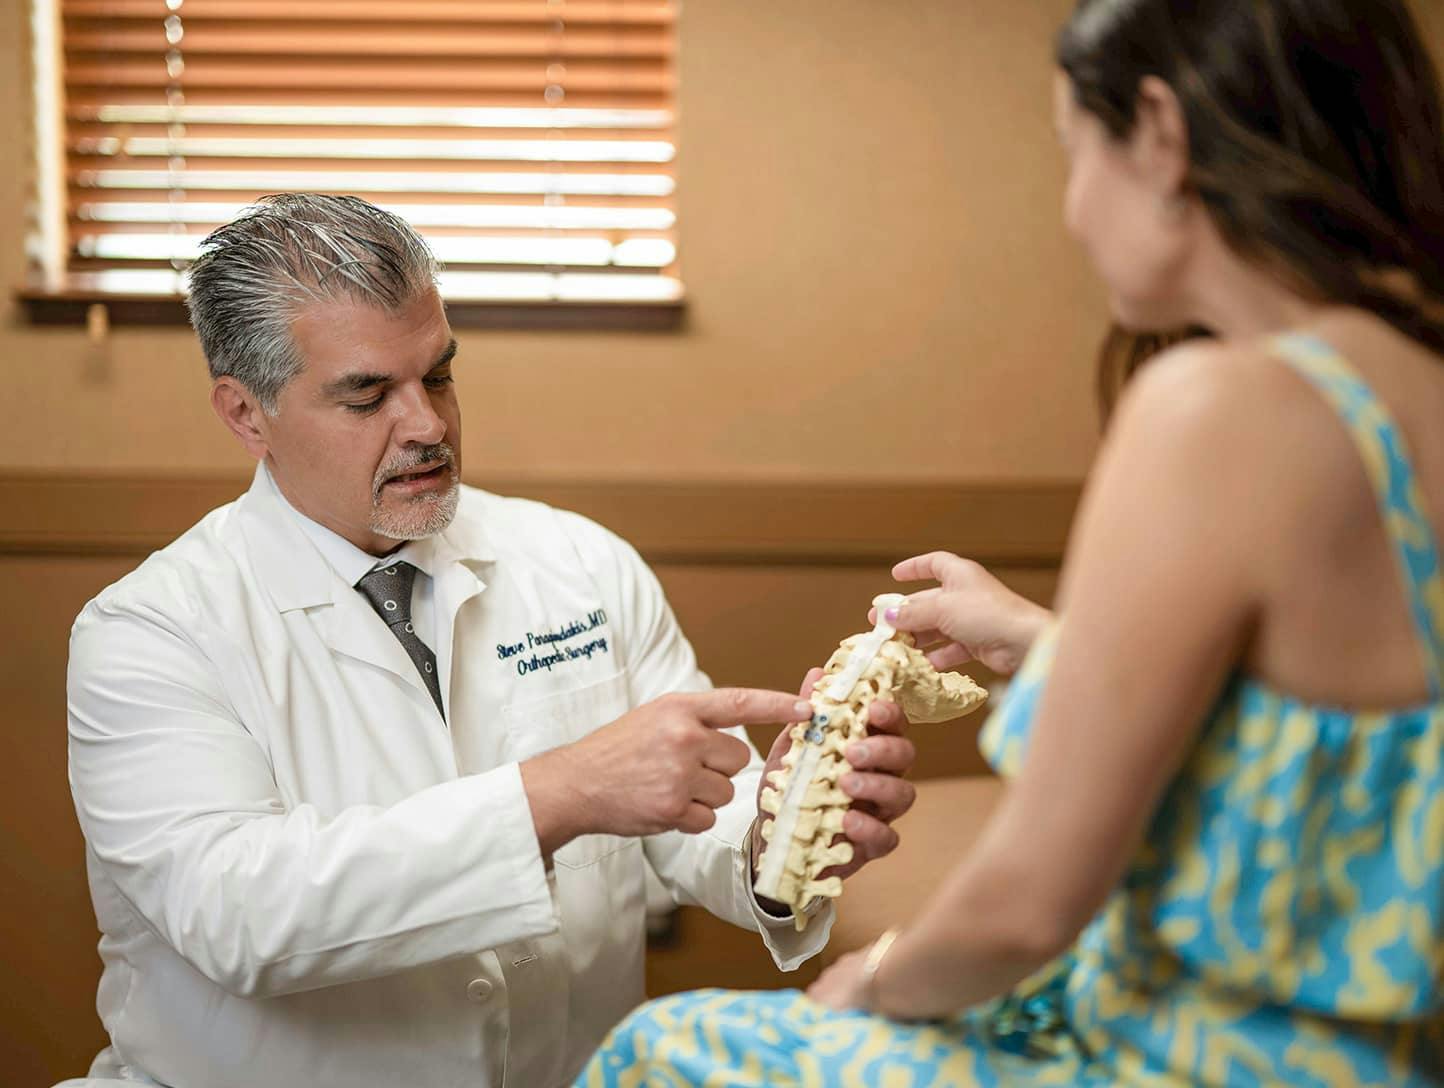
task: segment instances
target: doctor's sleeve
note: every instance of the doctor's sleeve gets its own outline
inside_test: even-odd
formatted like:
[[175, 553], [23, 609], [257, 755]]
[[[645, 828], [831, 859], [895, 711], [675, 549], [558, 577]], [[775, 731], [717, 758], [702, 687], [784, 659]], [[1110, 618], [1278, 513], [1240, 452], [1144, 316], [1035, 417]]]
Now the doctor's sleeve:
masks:
[[[718, 811], [715, 826], [697, 836], [674, 831], [648, 837], [643, 843], [647, 859], [677, 903], [702, 906], [715, 915], [741, 927], [758, 931], [779, 969], [790, 972], [825, 946], [836, 914], [830, 901], [811, 918], [807, 930], [798, 934], [792, 917], [777, 918], [764, 911], [753, 894], [749, 845], [764, 762], [741, 726], [726, 731], [749, 744], [751, 761], [733, 779], [734, 799]], [[633, 707], [672, 692], [708, 690], [713, 684], [699, 668], [693, 649], [682, 631], [653, 572], [630, 545], [603, 529], [605, 536], [607, 562], [593, 571], [614, 599], [607, 604], [619, 624], [629, 675], [631, 702]]]
[[69, 772], [79, 823], [102, 870], [149, 926], [195, 968], [233, 994], [250, 997], [276, 995], [365, 979], [551, 932], [557, 922], [516, 764], [429, 788], [391, 806], [353, 806], [326, 818], [310, 804], [285, 805], [263, 749], [230, 707], [213, 665], [174, 620], [136, 607], [123, 608], [92, 602], [72, 631], [68, 684]]

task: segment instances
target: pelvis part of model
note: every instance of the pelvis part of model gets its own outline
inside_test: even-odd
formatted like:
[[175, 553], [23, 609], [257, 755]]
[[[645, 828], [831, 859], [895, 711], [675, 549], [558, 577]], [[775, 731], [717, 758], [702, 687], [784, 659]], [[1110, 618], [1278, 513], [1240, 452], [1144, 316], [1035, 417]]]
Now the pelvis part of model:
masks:
[[878, 619], [872, 632], [848, 637], [832, 655], [811, 697], [813, 717], [791, 727], [791, 747], [783, 758], [783, 768], [770, 773], [759, 805], [769, 816], [760, 829], [765, 843], [754, 888], [758, 895], [791, 906], [800, 931], [809, 919], [803, 908], [815, 897], [838, 898], [843, 882], [836, 876], [819, 879], [828, 867], [848, 864], [853, 858], [852, 844], [838, 837], [852, 799], [836, 785], [840, 777], [852, 769], [844, 754], [850, 742], [866, 738], [869, 707], [878, 698], [898, 703], [911, 723], [948, 721], [972, 711], [986, 699], [987, 692], [966, 675], [937, 672], [908, 633], [897, 631], [883, 618], [886, 611], [902, 602], [901, 594], [885, 594], [874, 599]]

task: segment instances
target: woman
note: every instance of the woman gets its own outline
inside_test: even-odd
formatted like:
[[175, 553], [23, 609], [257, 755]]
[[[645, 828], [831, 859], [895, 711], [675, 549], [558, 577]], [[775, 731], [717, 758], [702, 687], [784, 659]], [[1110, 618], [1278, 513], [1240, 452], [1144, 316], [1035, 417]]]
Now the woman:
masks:
[[829, 969], [807, 994], [685, 994], [643, 1007], [616, 1030], [578, 1083], [752, 1085], [1444, 1085], [1444, 584], [1436, 553], [1444, 493], [1444, 145], [1438, 83], [1401, 0], [1082, 0], [1058, 40], [1057, 126], [1071, 166], [1064, 214], [1109, 288], [1118, 322], [1139, 331], [1202, 327], [1211, 337], [1169, 349], [1130, 380], [1089, 483], [1064, 568], [1059, 622], [1042, 624], [973, 565], [942, 553], [904, 562], [895, 575], [942, 582], [905, 603], [898, 620], [948, 665], [975, 655], [1005, 670], [1032, 646], [1005, 702], [984, 730], [983, 749], [1011, 783], [980, 840], [909, 926]]

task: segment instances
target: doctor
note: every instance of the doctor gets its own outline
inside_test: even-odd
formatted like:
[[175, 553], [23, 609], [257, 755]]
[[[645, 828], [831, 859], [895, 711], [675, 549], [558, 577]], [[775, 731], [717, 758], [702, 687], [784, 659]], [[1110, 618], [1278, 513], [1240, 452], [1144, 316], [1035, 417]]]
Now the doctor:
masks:
[[[800, 936], [782, 909], [750, 893], [761, 760], [735, 724], [799, 720], [809, 708], [795, 696], [752, 690], [711, 691], [653, 576], [628, 544], [581, 516], [460, 486], [460, 416], [451, 377], [456, 346], [434, 285], [435, 265], [422, 240], [401, 221], [352, 197], [275, 197], [213, 234], [192, 275], [190, 311], [213, 375], [212, 406], [258, 464], [253, 485], [88, 604], [73, 627], [68, 685], [71, 783], [82, 831], [104, 965], [97, 1003], [110, 1039], [90, 1075], [190, 1088], [505, 1085], [540, 1088], [569, 1080], [613, 1024], [643, 997], [644, 869], [650, 865], [675, 897], [759, 933], [781, 969], [791, 970], [826, 942], [830, 906]], [[860, 801], [846, 828], [862, 862], [890, 851], [897, 838], [888, 824], [910, 805], [912, 749], [891, 706], [873, 720], [882, 730], [851, 753], [862, 771], [843, 784]]]

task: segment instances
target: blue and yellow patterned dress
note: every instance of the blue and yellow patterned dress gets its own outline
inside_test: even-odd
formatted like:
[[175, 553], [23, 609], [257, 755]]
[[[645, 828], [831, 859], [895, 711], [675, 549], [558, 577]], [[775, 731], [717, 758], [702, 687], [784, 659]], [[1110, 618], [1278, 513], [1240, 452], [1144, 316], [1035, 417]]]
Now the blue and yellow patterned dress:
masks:
[[[1292, 335], [1276, 341], [1277, 351], [1337, 409], [1361, 451], [1396, 555], [1430, 677], [1431, 701], [1416, 708], [1357, 711], [1310, 705], [1240, 672], [1232, 675], [1119, 887], [1067, 956], [1008, 996], [940, 1023], [907, 1026], [861, 1012], [835, 1013], [792, 991], [753, 993], [698, 991], [648, 1003], [617, 1027], [576, 1083], [587, 1088], [692, 1085], [766, 1088], [1159, 1085], [1423, 1088], [1444, 1083], [1444, 594], [1435, 543], [1399, 431], [1372, 392], [1338, 354], [1318, 339]], [[982, 735], [982, 750], [1002, 775], [1017, 773], [1056, 642], [1056, 629], [1041, 637]]]

